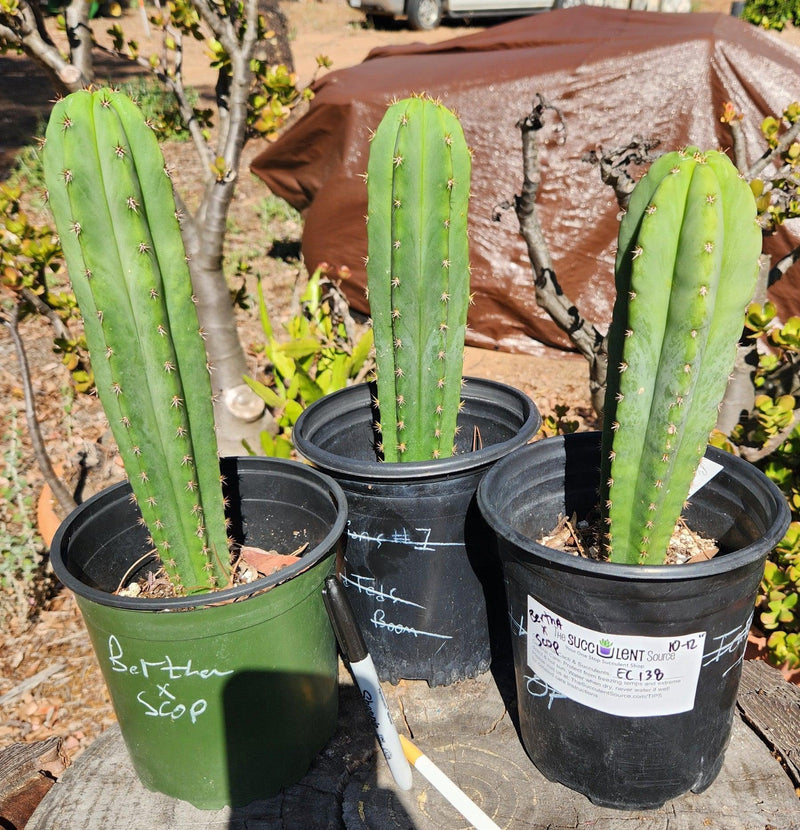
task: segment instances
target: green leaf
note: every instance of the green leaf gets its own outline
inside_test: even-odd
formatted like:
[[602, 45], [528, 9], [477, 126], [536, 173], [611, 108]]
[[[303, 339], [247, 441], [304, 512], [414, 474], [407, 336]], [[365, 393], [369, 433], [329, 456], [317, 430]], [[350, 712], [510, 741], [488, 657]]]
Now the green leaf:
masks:
[[265, 334], [268, 339], [274, 340], [274, 332], [268, 312], [260, 277], [257, 284], [258, 303], [260, 323]]
[[275, 456], [281, 458], [290, 459], [292, 455], [293, 446], [290, 440], [282, 435], [278, 435], [275, 440]]
[[305, 357], [315, 354], [319, 351], [320, 347], [319, 341], [311, 337], [306, 338], [295, 339], [280, 345], [277, 350], [283, 355], [297, 359]]
[[298, 384], [298, 389], [306, 405], [310, 404], [322, 397], [324, 393], [324, 387], [322, 387], [304, 371], [302, 369], [298, 369], [296, 376]]
[[358, 374], [369, 357], [373, 344], [373, 333], [371, 327], [361, 336], [353, 348], [352, 357], [352, 361], [351, 378]]
[[284, 380], [290, 382], [295, 373], [295, 363], [293, 359], [285, 354], [280, 347], [276, 347], [271, 355], [275, 368]]
[[351, 360], [347, 355], [339, 353], [331, 360], [329, 369], [330, 375], [330, 389], [340, 389], [345, 387], [350, 373]]
[[291, 424], [294, 424], [300, 416], [303, 410], [303, 408], [301, 404], [295, 400], [289, 400], [286, 404], [286, 414]]
[[284, 401], [273, 389], [258, 381], [250, 377], [245, 375], [244, 379], [247, 384], [267, 405], [271, 409], [275, 409], [283, 406]]
[[292, 452], [292, 444], [285, 436], [281, 434], [274, 436], [264, 430], [260, 436], [261, 445], [264, 455], [270, 457], [283, 458], [290, 459]]

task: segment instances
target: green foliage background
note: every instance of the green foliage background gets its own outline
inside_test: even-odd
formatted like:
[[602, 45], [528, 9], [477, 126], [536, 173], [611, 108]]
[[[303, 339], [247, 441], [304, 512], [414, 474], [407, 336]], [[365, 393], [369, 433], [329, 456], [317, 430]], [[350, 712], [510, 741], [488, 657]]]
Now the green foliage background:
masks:
[[744, 20], [769, 29], [782, 30], [786, 24], [800, 25], [800, 0], [747, 0], [742, 16]]

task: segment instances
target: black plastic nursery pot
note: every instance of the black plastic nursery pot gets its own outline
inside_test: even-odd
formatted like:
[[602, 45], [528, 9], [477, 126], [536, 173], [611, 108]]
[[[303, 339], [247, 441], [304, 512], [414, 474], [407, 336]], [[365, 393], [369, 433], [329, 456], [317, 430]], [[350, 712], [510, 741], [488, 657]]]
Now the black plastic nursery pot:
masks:
[[483, 479], [477, 496], [481, 510], [496, 533], [504, 573], [512, 633], [521, 738], [530, 757], [544, 775], [586, 795], [596, 804], [625, 809], [654, 808], [683, 793], [707, 788], [718, 774], [730, 736], [743, 656], [765, 558], [787, 529], [790, 513], [781, 492], [755, 467], [730, 454], [709, 447], [706, 457], [723, 469], [692, 496], [685, 517], [689, 527], [719, 541], [720, 552], [710, 560], [693, 565], [632, 566], [593, 561], [544, 547], [534, 540], [555, 527], [560, 516], [583, 518], [596, 505], [599, 467], [599, 433], [580, 433], [537, 442], [504, 459]]
[[127, 482], [110, 487], [80, 505], [61, 525], [51, 545], [51, 559], [58, 578], [74, 592], [105, 679], [129, 754], [140, 779], [147, 788], [187, 801], [202, 809], [239, 806], [270, 796], [300, 779], [336, 729], [338, 701], [336, 644], [322, 600], [323, 580], [331, 573], [346, 521], [346, 500], [333, 480], [300, 463], [261, 458], [233, 458], [222, 461], [234, 537], [241, 543], [289, 554], [308, 544], [299, 561], [266, 578], [213, 593], [163, 600], [124, 597], [112, 595], [130, 568], [136, 578], [155, 568], [150, 557], [135, 565], [149, 550]]
[[[492, 660], [492, 612], [500, 612], [495, 627], [505, 631], [502, 579], [494, 548], [494, 536], [481, 518], [474, 498], [480, 478], [498, 459], [529, 441], [539, 428], [541, 418], [533, 402], [519, 390], [496, 382], [468, 377], [464, 385], [456, 454], [450, 458], [419, 462], [381, 462], [376, 459], [370, 385], [358, 385], [333, 393], [309, 406], [295, 424], [293, 438], [299, 452], [343, 487], [348, 503], [347, 541], [340, 575], [381, 679], [396, 683], [401, 679], [422, 679], [433, 685], [444, 685], [487, 671]], [[481, 449], [472, 449], [477, 435]]]

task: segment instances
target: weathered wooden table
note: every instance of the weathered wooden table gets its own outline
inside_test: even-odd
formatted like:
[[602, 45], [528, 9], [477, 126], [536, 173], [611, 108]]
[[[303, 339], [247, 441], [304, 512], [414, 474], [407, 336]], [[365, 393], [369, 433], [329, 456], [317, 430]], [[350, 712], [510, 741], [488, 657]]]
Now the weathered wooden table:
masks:
[[[800, 691], [763, 662], [747, 661], [739, 697], [739, 711], [723, 770], [711, 788], [699, 795], [688, 794], [654, 811], [623, 812], [596, 807], [583, 797], [542, 777], [526, 756], [517, 734], [513, 685], [509, 676], [488, 674], [447, 687], [431, 688], [419, 681], [384, 687], [397, 725], [501, 827], [510, 830], [750, 830], [800, 830], [800, 801], [794, 788], [800, 784]], [[26, 830], [95, 830], [115, 827], [130, 830], [321, 830], [327, 828], [386, 830], [462, 830], [470, 825], [415, 771], [412, 791], [398, 791], [378, 748], [363, 703], [344, 668], [341, 672], [340, 728], [304, 779], [275, 798], [254, 803], [245, 808], [205, 811], [144, 789], [135, 777], [117, 727], [107, 730], [58, 780], [31, 817]]]

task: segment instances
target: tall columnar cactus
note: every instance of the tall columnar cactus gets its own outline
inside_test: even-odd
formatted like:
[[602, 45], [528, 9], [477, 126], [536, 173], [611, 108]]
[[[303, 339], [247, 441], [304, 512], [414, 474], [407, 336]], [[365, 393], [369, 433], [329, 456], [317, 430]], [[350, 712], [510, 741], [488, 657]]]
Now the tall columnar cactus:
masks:
[[179, 592], [191, 593], [224, 585], [228, 580], [229, 555], [208, 366], [171, 184], [156, 138], [137, 107], [124, 94], [102, 89], [73, 93], [55, 104], [46, 133], [44, 168], [49, 198], [74, 290], [81, 309], [98, 392], [120, 450], [136, 502], [167, 574]]
[[461, 391], [464, 341], [469, 300], [469, 263], [467, 223], [471, 159], [458, 118], [441, 104], [422, 95], [399, 101], [389, 107], [371, 141], [367, 178], [368, 200], [368, 291], [375, 341], [380, 440], [385, 461], [423, 460], [452, 455]]
[[612, 562], [656, 564], [663, 562], [671, 536], [714, 425], [743, 328], [744, 312], [754, 289], [762, 243], [753, 194], [725, 154], [691, 148], [659, 157], [635, 188], [620, 227], [616, 269], [617, 296], [609, 338], [609, 381], [605, 405], [602, 478], [608, 525], [608, 548]]

